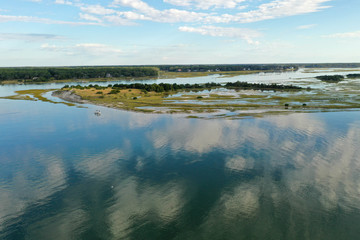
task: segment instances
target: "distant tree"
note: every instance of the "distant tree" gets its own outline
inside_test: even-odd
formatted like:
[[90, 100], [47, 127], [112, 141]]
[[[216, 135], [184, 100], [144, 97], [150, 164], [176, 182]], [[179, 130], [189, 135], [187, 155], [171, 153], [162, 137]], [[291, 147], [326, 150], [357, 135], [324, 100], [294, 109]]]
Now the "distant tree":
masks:
[[326, 75], [322, 76], [317, 76], [316, 78], [322, 81], [329, 82], [334, 82], [334, 83], [344, 80], [344, 76], [340, 75]]

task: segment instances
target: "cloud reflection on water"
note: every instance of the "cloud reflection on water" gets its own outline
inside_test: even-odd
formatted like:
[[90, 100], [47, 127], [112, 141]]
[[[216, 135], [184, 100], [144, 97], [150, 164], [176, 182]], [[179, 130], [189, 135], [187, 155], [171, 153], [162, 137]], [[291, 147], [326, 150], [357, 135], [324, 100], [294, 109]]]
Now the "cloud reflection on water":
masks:
[[182, 196], [183, 194], [183, 190], [181, 185], [175, 182], [169, 182], [158, 185], [149, 185], [134, 177], [130, 177], [118, 183], [114, 188], [114, 202], [112, 206], [107, 209], [110, 225], [110, 229], [114, 239], [119, 239], [130, 238], [131, 234], [134, 229], [139, 229], [143, 225], [149, 224], [149, 222], [156, 222], [160, 225], [159, 228], [176, 219], [177, 215], [180, 214], [182, 208], [185, 202]]
[[[360, 180], [359, 169], [360, 121], [349, 120], [340, 128], [329, 118], [321, 118], [316, 114], [294, 114], [287, 116], [267, 117], [263, 119], [223, 120], [216, 119], [210, 120], [186, 119], [175, 115], [169, 116], [118, 112], [111, 110], [103, 114], [104, 119], [94, 118], [78, 128], [85, 129], [84, 144], [71, 149], [71, 157], [59, 157], [49, 149], [23, 151], [16, 156], [20, 163], [6, 173], [11, 173], [9, 177], [0, 181], [0, 226], [6, 230], [6, 220], [15, 219], [21, 221], [22, 217], [37, 209], [36, 204], [43, 205], [58, 193], [63, 203], [53, 214], [27, 225], [28, 233], [41, 239], [51, 233], [63, 239], [72, 236], [82, 237], [93, 226], [88, 223], [99, 217], [105, 224], [104, 234], [110, 239], [130, 239], [141, 232], [145, 234], [151, 227], [165, 231], [170, 224], [179, 232], [178, 239], [191, 237], [218, 239], [237, 236], [247, 229], [255, 236], [256, 232], [267, 231], [281, 237], [296, 238], [296, 228], [307, 234], [327, 235], [336, 230], [304, 223], [323, 218], [328, 219], [336, 215], [336, 209], [348, 212], [342, 219], [354, 214], [353, 218], [358, 219], [356, 212], [360, 210]], [[2, 152], [1, 157], [11, 162], [14, 156]], [[186, 222], [190, 214], [194, 219], [192, 224]], [[91, 131], [91, 139], [86, 138]]]
[[21, 150], [21, 153], [17, 159], [12, 159], [13, 156], [2, 154], [0, 158], [4, 160], [8, 159], [9, 163], [11, 162], [14, 171], [4, 182], [0, 182], [0, 230], [5, 226], [5, 222], [10, 219], [21, 216], [27, 208], [34, 204], [38, 204], [45, 201], [55, 193], [67, 187], [67, 175], [64, 164], [61, 158], [43, 153], [38, 150]]

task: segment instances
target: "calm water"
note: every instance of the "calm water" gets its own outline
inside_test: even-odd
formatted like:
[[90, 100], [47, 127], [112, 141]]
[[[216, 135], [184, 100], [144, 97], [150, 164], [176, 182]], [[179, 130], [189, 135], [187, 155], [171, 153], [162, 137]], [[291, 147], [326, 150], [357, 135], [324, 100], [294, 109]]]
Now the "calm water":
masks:
[[[40, 102], [0, 100], [0, 239], [338, 239], [358, 239], [360, 235], [360, 112], [344, 112], [297, 114], [251, 119], [233, 120], [215, 119], [209, 120], [187, 119], [180, 115], [161, 115], [136, 113], [96, 107], [79, 108]], [[95, 109], [101, 109], [102, 115], [98, 117], [94, 115]], [[3, 87], [2, 92], [12, 91]]]

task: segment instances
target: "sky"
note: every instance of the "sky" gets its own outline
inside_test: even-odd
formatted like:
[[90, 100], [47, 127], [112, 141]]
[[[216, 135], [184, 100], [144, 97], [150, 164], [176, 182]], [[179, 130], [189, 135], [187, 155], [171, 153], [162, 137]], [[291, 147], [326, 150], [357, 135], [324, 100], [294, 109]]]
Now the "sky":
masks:
[[233, 64], [256, 63], [360, 62], [360, 0], [354, 0], [141, 0], [0, 0], [0, 67], [13, 66], [70, 66], [93, 65], [144, 65], [167, 64]]

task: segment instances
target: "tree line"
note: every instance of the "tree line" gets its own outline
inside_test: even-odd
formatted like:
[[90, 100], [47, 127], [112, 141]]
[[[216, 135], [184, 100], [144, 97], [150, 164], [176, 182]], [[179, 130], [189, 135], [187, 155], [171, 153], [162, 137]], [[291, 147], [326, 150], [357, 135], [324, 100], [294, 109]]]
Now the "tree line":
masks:
[[105, 86], [93, 85], [91, 84], [87, 86], [76, 85], [72, 86], [66, 85], [62, 88], [65, 89], [71, 88], [80, 89], [89, 89], [94, 88], [98, 90], [102, 90], [107, 88], [111, 88], [110, 94], [114, 94], [118, 93], [122, 89], [138, 89], [144, 92], [159, 92], [157, 93], [166, 92], [184, 90], [196, 90], [216, 88], [225, 87], [223, 88], [240, 89], [267, 90], [299, 90], [303, 89], [302, 87], [290, 85], [273, 84], [251, 83], [237, 81], [239, 82], [227, 83], [224, 85], [218, 83], [192, 84], [176, 84], [178, 83], [171, 84], [167, 83], [163, 83], [155, 84], [157, 83], [149, 84], [138, 83], [126, 84], [117, 84]]
[[[60, 80], [77, 79], [113, 78], [142, 77], [156, 77], [159, 75], [159, 71], [180, 72], [205, 72], [209, 71], [213, 72], [222, 71], [274, 71], [297, 70], [301, 67], [310, 68], [308, 67], [316, 68], [337, 67], [350, 68], [360, 67], [360, 63], [320, 63], [316, 64], [234, 64], [184, 65], [148, 65], [126, 66], [95, 66], [73, 67], [6, 67], [0, 68], [0, 82], [8, 80], [20, 80], [26, 82], [44, 82]], [[360, 78], [355, 74], [349, 74], [347, 78]]]
[[351, 79], [360, 78], [360, 74], [350, 74], [346, 75], [346, 77]]
[[323, 76], [317, 76], [316, 78], [322, 81], [329, 82], [338, 82], [344, 80], [344, 76], [342, 75], [325, 75]]
[[298, 69], [297, 65], [293, 64], [216, 64], [214, 65], [159, 65], [153, 67], [158, 67], [161, 71], [178, 72], [196, 72], [217, 71], [275, 71], [294, 70]]
[[[343, 75], [325, 75], [323, 76], [317, 76], [316, 78], [323, 81], [328, 82], [332, 82], [336, 83], [344, 80], [345, 78], [345, 76]], [[360, 78], [360, 74], [348, 74], [347, 73], [346, 78], [353, 79]]]
[[238, 81], [236, 82], [229, 82], [225, 84], [225, 87], [228, 88], [240, 88], [244, 89], [263, 90], [299, 90], [303, 89], [302, 87], [290, 85], [274, 84], [276, 83], [270, 84], [257, 83], [253, 83], [243, 82]]
[[297, 64], [298, 67], [305, 68], [358, 68], [360, 67], [360, 63], [304, 63], [302, 64]]
[[26, 82], [44, 82], [57, 80], [76, 79], [102, 78], [125, 77], [157, 77], [159, 73], [159, 69], [155, 67], [18, 67], [16, 68], [0, 68], [0, 81], [13, 80], [22, 80]]

